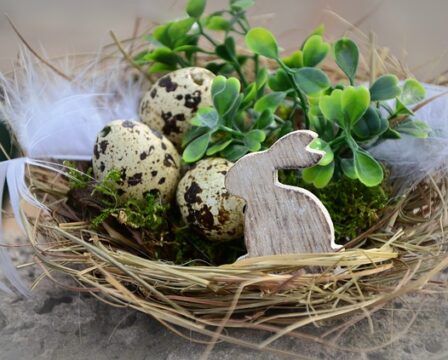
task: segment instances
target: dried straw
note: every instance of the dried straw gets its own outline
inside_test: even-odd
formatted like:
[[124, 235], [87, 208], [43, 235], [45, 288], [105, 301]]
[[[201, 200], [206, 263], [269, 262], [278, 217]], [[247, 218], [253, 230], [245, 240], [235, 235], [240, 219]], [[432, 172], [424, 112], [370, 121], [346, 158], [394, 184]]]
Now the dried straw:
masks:
[[244, 341], [230, 337], [221, 330], [228, 328], [246, 328], [270, 331], [274, 334], [261, 343], [244, 345], [275, 351], [269, 345], [282, 336], [295, 336], [298, 330], [307, 325], [353, 314], [364, 317], [393, 299], [407, 293], [421, 289], [440, 271], [448, 265], [446, 250], [445, 233], [448, 223], [448, 179], [443, 176], [431, 177], [400, 195], [396, 202], [388, 208], [379, 222], [381, 226], [363, 234], [344, 251], [326, 254], [281, 255], [247, 259], [220, 266], [183, 266], [152, 260], [134, 254], [122, 235], [113, 232], [97, 233], [85, 222], [68, 222], [58, 211], [67, 201], [68, 184], [66, 179], [49, 171], [30, 167], [29, 172], [30, 189], [54, 211], [51, 215], [40, 212], [36, 217], [30, 217], [27, 229], [31, 244], [35, 251], [35, 263], [41, 266], [45, 276], [61, 285], [56, 274], [61, 273], [66, 275], [62, 285], [73, 290], [87, 292], [113, 306], [130, 307], [150, 315], [181, 336], [182, 329], [208, 336], [215, 340], [223, 340], [242, 345]]

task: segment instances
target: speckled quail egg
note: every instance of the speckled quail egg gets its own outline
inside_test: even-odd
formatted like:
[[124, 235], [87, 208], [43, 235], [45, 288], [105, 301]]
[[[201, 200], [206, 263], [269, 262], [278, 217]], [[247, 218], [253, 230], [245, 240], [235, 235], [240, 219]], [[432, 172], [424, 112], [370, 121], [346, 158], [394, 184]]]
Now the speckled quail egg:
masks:
[[93, 171], [96, 178], [102, 180], [113, 168], [121, 172], [121, 182], [118, 190], [123, 199], [144, 197], [147, 192], [158, 194], [163, 200], [168, 201], [173, 197], [180, 175], [180, 156], [172, 143], [161, 134], [138, 122], [126, 120], [115, 120], [106, 125], [98, 134], [94, 145], [93, 164]]
[[179, 206], [184, 221], [201, 231], [205, 236], [211, 240], [223, 241], [235, 239], [243, 235], [243, 226], [244, 222], [243, 209], [245, 204], [243, 200], [235, 196], [229, 194], [225, 187], [224, 183], [226, 174], [233, 164], [233, 163], [221, 158], [207, 158], [198, 162], [195, 167], [187, 171], [179, 183], [176, 195], [177, 202]]
[[215, 76], [213, 73], [204, 68], [196, 67], [188, 67], [172, 72], [159, 79], [144, 96], [141, 102], [139, 112], [141, 121], [150, 127], [161, 132], [170, 139], [179, 150], [183, 136], [191, 126], [190, 121], [200, 106], [204, 107], [212, 105], [211, 92], [211, 84]]

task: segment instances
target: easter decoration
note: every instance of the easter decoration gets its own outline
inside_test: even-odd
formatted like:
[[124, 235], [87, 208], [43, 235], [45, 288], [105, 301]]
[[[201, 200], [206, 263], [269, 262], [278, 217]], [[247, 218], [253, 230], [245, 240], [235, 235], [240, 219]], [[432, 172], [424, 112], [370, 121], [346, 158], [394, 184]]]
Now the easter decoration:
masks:
[[[448, 102], [442, 76], [428, 84], [418, 82], [391, 54], [369, 43], [345, 36], [329, 43], [321, 25], [306, 38], [298, 39], [295, 51], [284, 55], [275, 37], [267, 28], [250, 26], [246, 11], [255, 3], [250, 0], [230, 0], [228, 8], [206, 14], [206, 0], [188, 0], [184, 18], [162, 24], [126, 43], [117, 39], [89, 61], [79, 63], [76, 56], [60, 60], [45, 60], [26, 42], [12, 74], [0, 76], [0, 117], [18, 148], [17, 157], [0, 163], [0, 195], [6, 182], [12, 210], [34, 253], [43, 277], [93, 295], [108, 304], [135, 309], [149, 315], [179, 334], [197, 333], [211, 338], [209, 349], [219, 340], [276, 352], [274, 341], [283, 336], [299, 336], [308, 324], [321, 325], [323, 342], [330, 341], [332, 319], [343, 319], [349, 327], [404, 294], [432, 286], [432, 290], [443, 286], [429, 280], [448, 265], [445, 237], [448, 229]], [[6, 247], [0, 245], [0, 292], [31, 293]], [[260, 344], [251, 344], [224, 331], [231, 328], [250, 329], [270, 332]], [[26, 203], [38, 209], [29, 213]]]
[[277, 171], [281, 169], [291, 169], [308, 168], [317, 164], [325, 153], [321, 151], [306, 148], [318, 136], [309, 130], [299, 130], [285, 135], [271, 146], [269, 150], [249, 154], [238, 160], [226, 175], [226, 187], [231, 194], [247, 199], [247, 208], [245, 212], [245, 242], [249, 256], [261, 256], [277, 254], [285, 254], [321, 252], [330, 252], [334, 249], [338, 249], [342, 246], [334, 244], [334, 229], [329, 213], [317, 197], [307, 190], [279, 183]]

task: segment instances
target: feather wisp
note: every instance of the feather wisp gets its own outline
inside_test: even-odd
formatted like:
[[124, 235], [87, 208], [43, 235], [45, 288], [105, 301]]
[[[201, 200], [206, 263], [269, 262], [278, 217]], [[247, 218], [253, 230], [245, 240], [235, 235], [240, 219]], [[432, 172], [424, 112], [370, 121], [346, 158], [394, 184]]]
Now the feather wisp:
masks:
[[437, 97], [416, 111], [414, 118], [425, 123], [431, 128], [431, 132], [427, 138], [417, 138], [403, 133], [401, 139], [395, 140], [387, 140], [369, 149], [369, 150], [377, 159], [386, 163], [391, 168], [391, 177], [399, 179], [405, 183], [415, 183], [421, 180], [426, 176], [437, 171], [448, 171], [448, 87], [429, 85], [425, 84], [428, 99], [433, 97]]
[[138, 105], [142, 90], [142, 84], [120, 59], [105, 61], [101, 60], [101, 56], [83, 66], [76, 65], [73, 60], [67, 58], [57, 62], [58, 67], [71, 76], [71, 80], [65, 79], [41, 62], [36, 62], [28, 50], [21, 50], [19, 64], [12, 77], [0, 76], [0, 84], [5, 95], [3, 110], [3, 117], [13, 131], [25, 155], [32, 158], [90, 159], [96, 135], [105, 124], [115, 119], [138, 119]]
[[[98, 55], [95, 60], [80, 66], [68, 58], [58, 61], [57, 66], [65, 73], [71, 76], [71, 80], [67, 80], [42, 63], [34, 61], [31, 53], [25, 49], [20, 52], [18, 65], [9, 77], [0, 74], [0, 88], [5, 99], [0, 104], [0, 119], [10, 127], [25, 157], [11, 160], [0, 163], [0, 199], [3, 195], [4, 183], [8, 185], [11, 206], [16, 220], [23, 231], [27, 225], [21, 209], [21, 202], [24, 201], [37, 208], [46, 209], [29, 191], [25, 181], [25, 168], [27, 164], [53, 169], [58, 172], [63, 172], [63, 167], [47, 160], [56, 159], [91, 160], [96, 134], [109, 122], [116, 119], [137, 119], [139, 103], [143, 87], [142, 80], [129, 70], [120, 59], [110, 59], [104, 62], [104, 57]], [[3, 244], [2, 222], [0, 218], [0, 271], [10, 285], [0, 282], [0, 290], [9, 293], [14, 289], [24, 295], [28, 295], [27, 287], [20, 276]]]

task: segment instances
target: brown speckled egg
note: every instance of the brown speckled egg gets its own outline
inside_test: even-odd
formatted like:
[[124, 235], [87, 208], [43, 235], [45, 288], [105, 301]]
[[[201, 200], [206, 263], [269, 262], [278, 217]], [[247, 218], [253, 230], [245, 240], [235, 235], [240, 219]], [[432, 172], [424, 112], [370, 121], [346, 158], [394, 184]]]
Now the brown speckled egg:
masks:
[[161, 132], [170, 139], [179, 150], [183, 136], [191, 126], [190, 121], [199, 107], [204, 107], [212, 105], [211, 92], [211, 84], [215, 75], [206, 69], [198, 67], [188, 67], [172, 72], [160, 78], [144, 96], [141, 102], [139, 112], [141, 121], [150, 127]]
[[208, 239], [222, 241], [235, 239], [243, 236], [243, 226], [244, 222], [243, 213], [243, 209], [245, 204], [243, 200], [229, 194], [224, 185], [225, 175], [233, 163], [221, 158], [207, 158], [198, 162], [195, 167], [188, 171], [180, 181], [177, 189], [176, 198], [184, 221], [201, 231]]
[[180, 156], [171, 142], [158, 132], [139, 122], [124, 120], [115, 120], [105, 126], [97, 135], [93, 157], [93, 171], [96, 179], [101, 180], [113, 169], [120, 171], [122, 184], [120, 184], [119, 191], [123, 199], [134, 198], [140, 199], [148, 192], [160, 195], [163, 200], [167, 201], [171, 199], [175, 192], [180, 175]]

